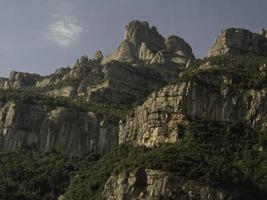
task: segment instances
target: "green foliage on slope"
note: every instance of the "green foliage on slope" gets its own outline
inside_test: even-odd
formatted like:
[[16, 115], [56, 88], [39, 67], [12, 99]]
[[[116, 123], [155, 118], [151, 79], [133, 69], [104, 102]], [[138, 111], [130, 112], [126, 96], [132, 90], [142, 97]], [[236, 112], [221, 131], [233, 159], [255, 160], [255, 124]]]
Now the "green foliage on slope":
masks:
[[67, 199], [101, 199], [101, 194], [105, 182], [111, 173], [118, 173], [125, 170], [131, 170], [142, 167], [145, 168], [166, 170], [174, 172], [179, 175], [187, 178], [209, 183], [211, 185], [225, 188], [230, 190], [234, 188], [244, 189], [248, 199], [262, 198], [267, 191], [267, 167], [267, 156], [266, 149], [259, 151], [260, 148], [267, 148], [261, 146], [263, 141], [267, 141], [262, 139], [250, 129], [241, 123], [229, 123], [229, 124], [214, 122], [194, 122], [189, 125], [184, 141], [180, 143], [163, 145], [158, 148], [149, 149], [142, 147], [136, 148], [124, 146], [115, 151], [110, 154], [105, 156], [93, 165], [77, 172], [78, 175], [72, 179], [66, 194]]
[[[267, 57], [247, 55], [242, 56], [221, 56], [206, 58], [204, 60], [196, 62], [195, 66], [185, 72], [181, 78], [177, 81], [187, 81], [200, 75], [204, 75], [209, 76], [207, 75], [212, 74], [224, 76], [230, 76], [234, 78], [234, 80], [231, 84], [231, 87], [235, 87], [239, 89], [254, 89], [259, 90], [267, 87]], [[209, 63], [208, 66], [218, 66], [207, 69], [196, 69], [200, 66]]]
[[76, 159], [69, 158], [56, 154], [48, 154], [29, 151], [23, 151], [18, 152], [0, 152], [0, 199], [11, 200], [40, 200], [38, 199], [47, 200], [56, 199], [65, 189], [69, 182], [70, 176], [72, 171], [74, 171], [77, 166], [75, 167]]
[[89, 155], [83, 158], [79, 158], [67, 157], [53, 153], [41, 153], [28, 151], [24, 151], [9, 153], [0, 153], [0, 167], [1, 171], [0, 182], [0, 199], [10, 200], [17, 199], [34, 200], [55, 199], [60, 195], [64, 193], [66, 199], [84, 200], [85, 199], [101, 199], [101, 195], [106, 181], [112, 173], [119, 173], [126, 170], [132, 170], [143, 167], [144, 168], [166, 170], [174, 172], [178, 175], [191, 179], [207, 183], [212, 186], [223, 188], [229, 190], [237, 189], [247, 191], [243, 193], [249, 199], [259, 199], [263, 198], [267, 191], [267, 154], [266, 150], [267, 146], [267, 138], [257, 134], [248, 127], [241, 123], [197, 122], [192, 122], [187, 128], [185, 138], [181, 142], [174, 144], [164, 144], [157, 148], [148, 149], [144, 147], [140, 147], [136, 148], [128, 146], [123, 146], [100, 158], [97, 156]]
[[0, 90], [0, 103], [5, 103], [9, 101], [14, 101], [20, 103], [28, 104], [43, 105], [54, 107], [63, 107], [75, 109], [83, 111], [88, 111], [95, 112], [104, 118], [115, 119], [121, 119], [125, 118], [130, 108], [128, 106], [124, 106], [106, 103], [99, 103], [89, 102], [91, 103], [86, 102], [84, 98], [80, 97], [73, 98], [69, 97], [70, 98], [64, 97], [52, 97], [41, 93], [35, 90], [26, 90], [22, 91], [18, 90]]

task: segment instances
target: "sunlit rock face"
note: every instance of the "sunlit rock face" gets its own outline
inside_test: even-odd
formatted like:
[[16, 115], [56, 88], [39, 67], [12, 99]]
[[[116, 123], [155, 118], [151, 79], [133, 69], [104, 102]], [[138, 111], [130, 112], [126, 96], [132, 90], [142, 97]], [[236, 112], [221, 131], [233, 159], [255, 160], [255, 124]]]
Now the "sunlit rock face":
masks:
[[103, 199], [108, 200], [150, 200], [173, 199], [188, 199], [213, 200], [236, 199], [240, 198], [237, 193], [231, 192], [216, 188], [210, 186], [196, 181], [188, 180], [182, 177], [178, 176], [174, 173], [157, 170], [145, 169], [140, 169], [135, 171], [120, 173], [120, 174], [111, 176], [106, 183], [104, 190], [102, 194]]
[[267, 55], [267, 44], [266, 31], [264, 28], [261, 34], [255, 33], [253, 33], [245, 29], [233, 28], [228, 28], [230, 29], [223, 30], [217, 37], [217, 38], [212, 47], [209, 51], [208, 55], [209, 57], [221, 55], [237, 55], [248, 54], [248, 53], [256, 55]]
[[135, 62], [139, 60], [145, 61], [147, 63], [158, 63], [162, 64], [164, 63], [171, 62], [182, 65], [185, 65], [189, 58], [194, 58], [191, 47], [182, 39], [177, 36], [171, 36], [166, 39], [160, 35], [155, 27], [150, 27], [148, 22], [142, 22], [137, 20], [133, 21], [126, 25], [124, 36], [124, 39], [116, 51], [112, 54], [104, 59], [103, 62], [104, 63], [110, 62], [112, 60], [116, 60], [126, 62]]
[[194, 119], [201, 119], [213, 121], [244, 121], [250, 126], [257, 130], [262, 131], [267, 130], [267, 89], [256, 90], [252, 89], [242, 90], [231, 87], [231, 84], [238, 81], [238, 77], [232, 75], [211, 73], [204, 73], [196, 76], [190, 80], [171, 84], [151, 94], [144, 103], [133, 110], [128, 116], [125, 122], [121, 124], [120, 131], [120, 142], [137, 146], [142, 145], [150, 147], [157, 146], [163, 143], [174, 143], [178, 141], [182, 138], [184, 131], [183, 127], [187, 125], [188, 121]]

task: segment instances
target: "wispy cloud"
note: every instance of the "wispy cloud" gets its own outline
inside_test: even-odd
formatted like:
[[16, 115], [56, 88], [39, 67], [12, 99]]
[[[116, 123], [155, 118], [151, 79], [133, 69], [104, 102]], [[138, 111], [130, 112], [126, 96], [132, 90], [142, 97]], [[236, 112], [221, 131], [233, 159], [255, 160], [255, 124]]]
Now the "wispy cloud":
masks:
[[51, 16], [52, 20], [48, 27], [48, 31], [45, 33], [45, 37], [55, 42], [59, 45], [66, 46], [71, 46], [74, 42], [78, 40], [80, 36], [82, 31], [82, 27], [79, 25], [78, 21], [73, 14], [70, 14], [70, 9], [68, 4], [68, 9], [66, 9], [62, 10], [62, 8], [55, 13], [54, 12]]

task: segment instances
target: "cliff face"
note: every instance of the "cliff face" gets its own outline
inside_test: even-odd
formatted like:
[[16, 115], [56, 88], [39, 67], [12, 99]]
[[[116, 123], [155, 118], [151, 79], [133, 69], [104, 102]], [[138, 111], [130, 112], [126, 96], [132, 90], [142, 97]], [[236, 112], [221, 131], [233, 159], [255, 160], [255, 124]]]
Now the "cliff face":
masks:
[[120, 128], [120, 143], [126, 143], [136, 145], [143, 145], [151, 147], [163, 143], [174, 143], [183, 137], [184, 127], [189, 119], [199, 119], [225, 121], [236, 121], [234, 120], [246, 121], [249, 125], [258, 130], [266, 130], [267, 126], [267, 92], [266, 88], [261, 90], [250, 89], [246, 90], [232, 87], [232, 84], [239, 79], [233, 75], [210, 73], [200, 73], [184, 82], [179, 82], [165, 87], [151, 94], [144, 104], [136, 108], [129, 114], [125, 123]]
[[212, 47], [209, 51], [208, 55], [209, 57], [221, 55], [240, 55], [246, 53], [250, 53], [256, 55], [267, 55], [267, 41], [265, 29], [263, 29], [262, 34], [254, 33], [244, 29], [231, 28], [223, 31], [219, 34], [215, 42]]
[[232, 199], [233, 198], [238, 199], [237, 195], [220, 189], [214, 188], [199, 182], [186, 179], [178, 176], [173, 173], [157, 170], [151, 170], [147, 169], [145, 170], [138, 170], [135, 172], [125, 172], [118, 175], [114, 175], [110, 177], [106, 184], [102, 195], [103, 199], [110, 200], [151, 200], [170, 199], [168, 200], [181, 199], [198, 199], [205, 200], [209, 199], [214, 200]]
[[1, 103], [0, 112], [0, 138], [1, 149], [9, 150], [13, 151], [19, 148], [35, 148], [38, 150], [45, 152], [49, 152], [55, 150], [64, 154], [73, 155], [84, 155], [90, 153], [103, 153], [109, 151], [118, 144], [117, 125], [112, 122], [99, 119], [93, 112], [84, 112], [68, 108], [60, 107], [53, 108], [48, 106], [38, 105], [22, 104], [11, 102], [6, 103]]

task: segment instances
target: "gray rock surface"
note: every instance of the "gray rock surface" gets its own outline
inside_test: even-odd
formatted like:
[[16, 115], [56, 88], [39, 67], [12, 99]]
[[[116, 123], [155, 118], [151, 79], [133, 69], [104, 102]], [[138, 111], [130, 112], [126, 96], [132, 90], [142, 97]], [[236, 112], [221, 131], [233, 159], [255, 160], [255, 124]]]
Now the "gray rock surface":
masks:
[[267, 41], [266, 34], [264, 33], [260, 34], [256, 33], [253, 33], [245, 29], [234, 28], [230, 28], [225, 30], [224, 30], [218, 35], [216, 40], [211, 48], [208, 53], [208, 57], [216, 56], [221, 55], [240, 55], [248, 53], [256, 55], [267, 55]]
[[125, 172], [118, 175], [114, 175], [109, 178], [105, 185], [104, 190], [102, 194], [103, 199], [108, 200], [156, 200], [167, 199], [171, 200], [182, 199], [189, 199], [212, 200], [236, 199], [238, 195], [232, 192], [227, 191], [209, 186], [203, 183], [191, 180], [188, 180], [173, 173], [157, 170], [153, 170], [147, 169], [145, 170], [142, 169], [130, 172]]
[[99, 50], [97, 52], [96, 50], [93, 60], [99, 63], [101, 63], [101, 61], [102, 61], [104, 57], [102, 52]]
[[35, 83], [42, 78], [41, 77], [41, 76], [37, 74], [33, 74], [21, 72], [12, 71], [10, 74], [9, 78], [0, 78], [0, 89], [21, 89], [23, 88], [35, 86]]
[[150, 27], [148, 22], [143, 22], [136, 20], [137, 21], [132, 21], [126, 26], [125, 30], [124, 39], [116, 51], [109, 56], [106, 57], [103, 61], [103, 63], [107, 63], [112, 60], [116, 60], [124, 62], [135, 62], [141, 60], [147, 63], [158, 63], [162, 64], [167, 62], [171, 62], [176, 63], [184, 66], [189, 58], [194, 58], [191, 47], [182, 39], [177, 36], [171, 36], [166, 39], [160, 35], [155, 27]]
[[35, 148], [38, 150], [45, 152], [49, 152], [55, 150], [64, 154], [80, 156], [90, 153], [102, 153], [110, 151], [114, 147], [118, 145], [118, 125], [114, 122], [107, 121], [100, 118], [94, 113], [90, 112], [85, 112], [73, 109], [61, 107], [52, 107], [41, 105], [22, 104], [11, 102], [0, 103], [0, 148], [3, 149], [12, 151], [21, 148]]
[[126, 122], [121, 125], [120, 130], [120, 143], [124, 143], [131, 144], [136, 146], [140, 145], [144, 145], [149, 147], [156, 146], [162, 143], [174, 143], [180, 140], [183, 131], [180, 127], [187, 124], [188, 119], [200, 118], [206, 120], [229, 121], [237, 120], [241, 121], [245, 121], [252, 127], [260, 131], [267, 130], [267, 89], [257, 90], [250, 89], [246, 90], [231, 87], [231, 83], [235, 82], [239, 78], [232, 75], [222, 75], [214, 73], [206, 73], [198, 75], [188, 81], [171, 84], [151, 94], [147, 100], [140, 106], [134, 109], [128, 116]]

